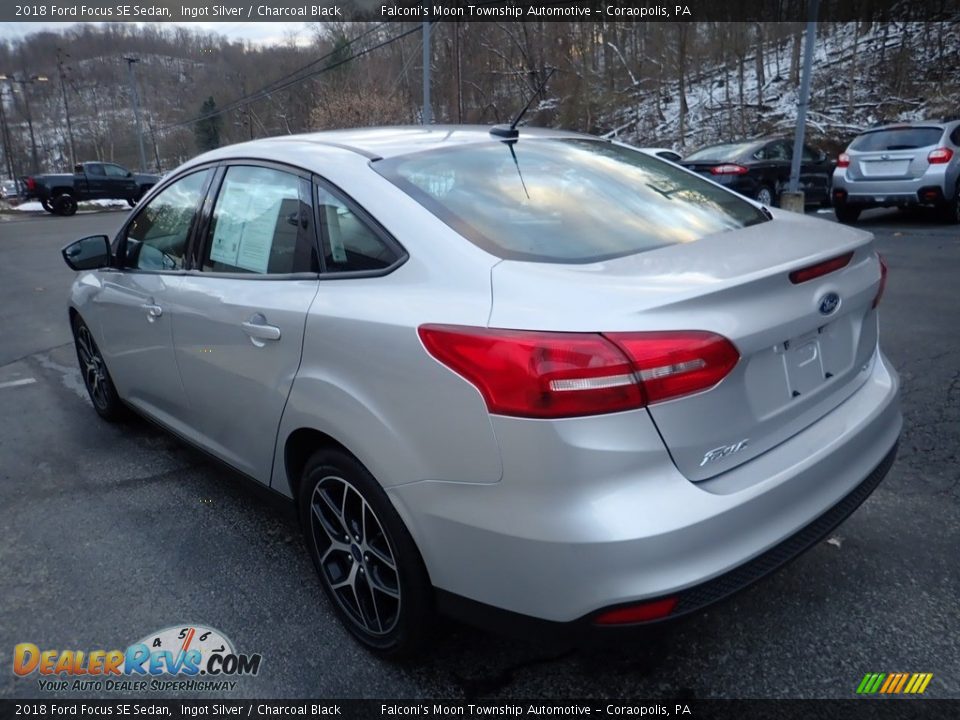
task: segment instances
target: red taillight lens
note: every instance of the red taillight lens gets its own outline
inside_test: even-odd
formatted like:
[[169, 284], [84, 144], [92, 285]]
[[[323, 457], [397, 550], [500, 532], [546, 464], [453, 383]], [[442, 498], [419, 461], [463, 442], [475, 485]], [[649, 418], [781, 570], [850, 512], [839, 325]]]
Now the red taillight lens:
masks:
[[726, 377], [739, 360], [739, 353], [729, 340], [713, 333], [698, 331], [667, 331], [643, 333], [605, 333], [607, 337], [623, 350], [631, 360], [641, 382], [646, 402], [653, 403], [709, 389]]
[[28, 177], [25, 184], [28, 191], [34, 191], [36, 188], [36, 182], [32, 177]]
[[620, 608], [604, 612], [595, 617], [593, 623], [599, 625], [614, 625], [638, 623], [664, 618], [671, 614], [678, 604], [678, 597], [672, 597], [654, 601]]
[[850, 156], [846, 153], [841, 153], [838, 158], [837, 165], [838, 168], [844, 168], [849, 167], [850, 163]]
[[491, 413], [523, 417], [556, 418], [613, 412], [643, 406], [643, 397], [628, 359], [613, 345], [597, 334], [535, 332], [436, 325], [419, 327], [419, 336], [430, 354], [476, 386], [483, 396]]
[[794, 271], [789, 274], [790, 281], [795, 284], [800, 284], [843, 268], [849, 263], [853, 255], [853, 251], [843, 255], [803, 268]]
[[876, 308], [878, 305], [884, 293], [887, 281], [888, 271], [888, 267], [882, 255], [877, 254], [880, 266], [880, 281], [877, 293], [872, 304], [872, 308]]
[[734, 164], [724, 164], [711, 168], [710, 172], [714, 175], [725, 175], [732, 174], [739, 175], [746, 174], [749, 170], [745, 167]]
[[952, 149], [944, 147], [945, 148], [938, 148], [932, 151], [928, 155], [928, 162], [931, 164], [942, 164], [950, 162], [954, 154]]
[[727, 339], [705, 332], [612, 333], [605, 335], [589, 333], [561, 333], [491, 329], [441, 325], [420, 326], [419, 336], [430, 354], [479, 389], [491, 413], [521, 417], [556, 418], [603, 414], [642, 407], [646, 404], [707, 389], [721, 380], [739, 360], [739, 353]]

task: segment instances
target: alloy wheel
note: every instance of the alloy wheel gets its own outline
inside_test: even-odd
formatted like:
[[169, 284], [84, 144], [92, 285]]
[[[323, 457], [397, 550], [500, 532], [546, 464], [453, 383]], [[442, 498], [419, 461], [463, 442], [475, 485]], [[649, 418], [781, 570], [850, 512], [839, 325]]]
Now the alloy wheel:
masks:
[[354, 485], [340, 477], [326, 476], [318, 482], [311, 497], [310, 518], [311, 538], [315, 545], [321, 573], [343, 611], [363, 631], [375, 636], [387, 635], [396, 627], [400, 617], [401, 593], [396, 559], [390, 542], [376, 513]]
[[106, 409], [109, 404], [106, 369], [103, 359], [86, 325], [82, 323], [77, 330], [76, 339], [76, 344], [81, 366], [84, 382], [92, 400], [101, 409]]
[[773, 203], [773, 198], [772, 193], [769, 188], [765, 187], [761, 187], [758, 191], [756, 197], [757, 201], [764, 205], [771, 206]]

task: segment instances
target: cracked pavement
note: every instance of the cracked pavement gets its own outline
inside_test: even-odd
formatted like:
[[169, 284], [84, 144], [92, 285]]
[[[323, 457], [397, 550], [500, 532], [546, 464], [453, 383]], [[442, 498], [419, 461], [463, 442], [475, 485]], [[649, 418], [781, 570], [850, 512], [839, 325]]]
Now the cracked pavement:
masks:
[[65, 298], [72, 276], [57, 252], [70, 239], [119, 228], [124, 212], [6, 219], [0, 225], [0, 387], [0, 394], [0, 697], [38, 697], [36, 679], [19, 680], [10, 671], [13, 645], [30, 641], [47, 648], [120, 649], [151, 631], [190, 621], [221, 629], [242, 652], [259, 652], [265, 658], [259, 676], [245, 679], [229, 697], [582, 698], [850, 697], [865, 672], [933, 672], [927, 697], [960, 697], [960, 509], [960, 300], [960, 229], [938, 225], [924, 216], [875, 211], [865, 214], [862, 226], [876, 233], [891, 270], [880, 321], [883, 347], [902, 374], [905, 423], [898, 461], [877, 492], [830, 538], [766, 581], [655, 639], [591, 651], [560, 651], [529, 642], [501, 638], [439, 619], [432, 653], [413, 666], [378, 662], [353, 643], [336, 622], [323, 597], [289, 506], [142, 420], [112, 426], [97, 419], [82, 388], [67, 322]]

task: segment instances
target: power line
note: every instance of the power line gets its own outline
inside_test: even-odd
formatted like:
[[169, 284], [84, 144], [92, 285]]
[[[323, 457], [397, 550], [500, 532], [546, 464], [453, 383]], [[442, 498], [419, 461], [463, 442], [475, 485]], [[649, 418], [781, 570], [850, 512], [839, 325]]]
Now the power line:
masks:
[[[157, 132], [163, 132], [168, 130], [191, 125], [197, 122], [221, 115], [232, 111], [252, 102], [265, 98], [274, 93], [310, 78], [333, 70], [343, 65], [412, 34], [422, 30], [422, 26], [418, 26], [399, 34], [332, 64], [277, 84], [281, 81], [275, 81], [255, 92], [240, 98], [223, 108], [213, 112], [203, 114], [188, 120], [170, 124], [157, 129]], [[342, 46], [285, 77], [300, 73], [304, 69], [342, 51]], [[373, 28], [350, 42], [347, 46], [355, 42], [376, 28]]]

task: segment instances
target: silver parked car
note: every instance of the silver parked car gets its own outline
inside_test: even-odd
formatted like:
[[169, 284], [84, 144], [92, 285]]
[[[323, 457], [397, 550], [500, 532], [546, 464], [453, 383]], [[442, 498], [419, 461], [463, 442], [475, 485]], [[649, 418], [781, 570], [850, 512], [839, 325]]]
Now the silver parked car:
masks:
[[879, 207], [929, 206], [938, 208], [944, 221], [953, 224], [960, 223], [960, 120], [949, 122], [918, 122], [873, 128], [856, 137], [839, 157], [833, 177], [832, 194], [836, 216], [841, 222], [855, 223], [864, 209]]
[[592, 634], [682, 617], [747, 586], [822, 539], [873, 491], [892, 464], [901, 427], [897, 375], [878, 348], [878, 311], [886, 270], [869, 233], [762, 207], [691, 172], [618, 143], [562, 131], [471, 127], [420, 127], [340, 131], [253, 141], [204, 154], [171, 173], [142, 200], [111, 244], [105, 236], [88, 237], [64, 248], [64, 259], [79, 272], [68, 306], [82, 374], [97, 413], [112, 421], [128, 406], [298, 504], [304, 534], [324, 590], [347, 628], [366, 646], [387, 655], [416, 649], [435, 608], [474, 620]]

